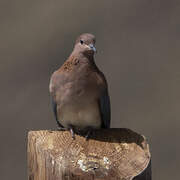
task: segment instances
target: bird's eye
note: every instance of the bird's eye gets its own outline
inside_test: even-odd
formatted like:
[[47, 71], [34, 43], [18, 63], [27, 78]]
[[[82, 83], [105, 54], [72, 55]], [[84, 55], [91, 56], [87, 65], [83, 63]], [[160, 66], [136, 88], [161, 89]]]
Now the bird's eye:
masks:
[[80, 43], [83, 44], [85, 42], [82, 40], [80, 40]]

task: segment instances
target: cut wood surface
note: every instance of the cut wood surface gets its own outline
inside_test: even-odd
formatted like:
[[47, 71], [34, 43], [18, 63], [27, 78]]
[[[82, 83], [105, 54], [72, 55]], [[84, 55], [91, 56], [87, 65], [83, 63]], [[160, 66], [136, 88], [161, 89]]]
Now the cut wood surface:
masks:
[[31, 131], [28, 134], [28, 176], [29, 180], [103, 180], [122, 180], [151, 180], [151, 167], [149, 147], [144, 136], [138, 134], [128, 129], [103, 129], [95, 131], [89, 140], [87, 140], [83, 137], [78, 135], [75, 136], [75, 140], [72, 139], [71, 134], [67, 131], [49, 131], [51, 130]]

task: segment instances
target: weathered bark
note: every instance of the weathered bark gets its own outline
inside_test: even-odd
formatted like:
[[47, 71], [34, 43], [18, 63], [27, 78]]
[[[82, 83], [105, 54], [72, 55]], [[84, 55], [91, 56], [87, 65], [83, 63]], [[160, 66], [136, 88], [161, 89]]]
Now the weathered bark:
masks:
[[108, 180], [132, 180], [130, 179], [139, 180], [151, 180], [151, 168], [149, 147], [144, 136], [142, 136], [128, 129], [102, 129], [95, 132], [91, 139], [87, 140], [84, 137], [76, 135], [75, 139], [74, 141], [68, 131], [30, 131], [28, 135], [28, 174], [29, 180], [101, 180], [99, 179]]

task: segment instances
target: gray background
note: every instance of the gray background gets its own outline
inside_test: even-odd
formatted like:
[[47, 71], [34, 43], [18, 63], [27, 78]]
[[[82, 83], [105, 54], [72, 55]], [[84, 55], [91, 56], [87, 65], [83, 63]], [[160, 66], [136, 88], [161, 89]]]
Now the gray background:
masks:
[[180, 1], [172, 0], [115, 0], [111, 1], [101, 0], [50, 0], [0, 0], [0, 82], [1, 86], [0, 101], [1, 108], [0, 117], [1, 121], [0, 130], [0, 180], [18, 179], [16, 180], [26, 179], [27, 174], [26, 167], [26, 144], [28, 130], [51, 129], [55, 129], [56, 125], [51, 108], [49, 98], [48, 87], [50, 76], [54, 70], [58, 68], [71, 53], [75, 39], [80, 33], [89, 32], [95, 34], [97, 39], [97, 44], [98, 53], [96, 57], [97, 64], [106, 75], [109, 85], [112, 107], [112, 127], [127, 127], [145, 135], [149, 141], [152, 154], [153, 176], [153, 180], [160, 180], [179, 179], [180, 158], [179, 153], [180, 148], [179, 139], [180, 113], [179, 109], [180, 105]]

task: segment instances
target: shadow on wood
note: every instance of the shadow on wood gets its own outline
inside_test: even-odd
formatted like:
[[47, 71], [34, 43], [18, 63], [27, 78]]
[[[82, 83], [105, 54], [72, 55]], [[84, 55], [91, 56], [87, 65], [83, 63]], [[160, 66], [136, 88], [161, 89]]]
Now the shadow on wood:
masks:
[[28, 174], [29, 180], [93, 180], [97, 179], [112, 180], [120, 179], [127, 180], [151, 180], [151, 168], [149, 147], [144, 136], [138, 134], [128, 129], [103, 129], [95, 131], [92, 137], [87, 141], [84, 137], [77, 135], [74, 141], [68, 131], [30, 131], [28, 135]]

